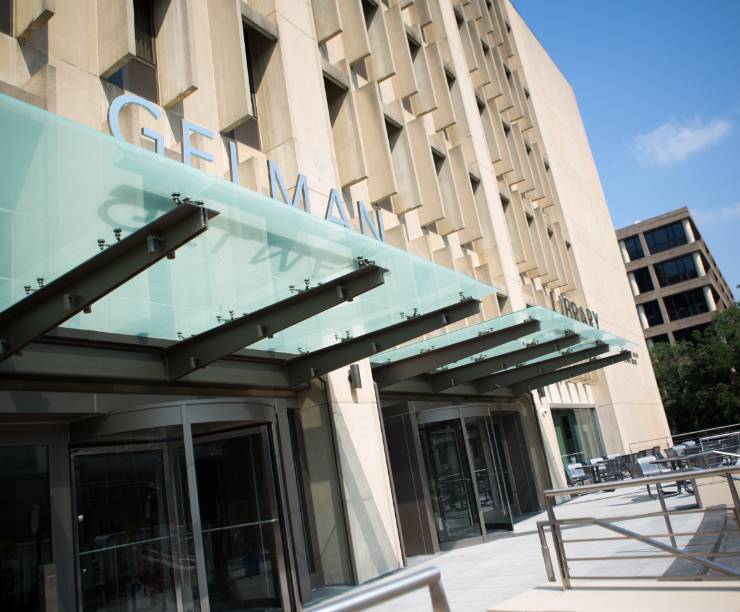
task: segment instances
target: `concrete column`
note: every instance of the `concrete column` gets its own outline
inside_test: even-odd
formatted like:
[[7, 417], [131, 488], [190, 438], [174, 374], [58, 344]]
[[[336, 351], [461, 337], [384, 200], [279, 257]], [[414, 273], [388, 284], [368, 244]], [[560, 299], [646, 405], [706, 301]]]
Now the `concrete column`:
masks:
[[690, 221], [687, 219], [682, 219], [682, 223], [686, 236], [688, 243], [693, 243], [695, 240], [695, 236], [694, 236]]
[[643, 329], [648, 329], [649, 325], [647, 319], [644, 309], [645, 308], [641, 305], [637, 305], [638, 317], [639, 315], [640, 322]]
[[705, 298], [710, 312], [713, 312], [717, 310], [717, 308], [713, 293], [710, 286], [704, 286], [703, 289]]
[[619, 240], [618, 242], [620, 250], [624, 263], [626, 264], [630, 262], [630, 258], [623, 240]]
[[647, 340], [646, 338], [646, 342], [648, 349], [652, 349], [654, 347], [655, 343], [653, 339], [652, 338], [648, 338]]
[[706, 275], [706, 271], [704, 267], [702, 258], [700, 253], [698, 251], [693, 253], [693, 258], [696, 269], [699, 277], [702, 277]]
[[635, 273], [629, 272], [628, 275], [629, 282], [631, 290], [632, 290], [633, 296], [636, 296], [640, 294], [640, 293], [634, 274]]

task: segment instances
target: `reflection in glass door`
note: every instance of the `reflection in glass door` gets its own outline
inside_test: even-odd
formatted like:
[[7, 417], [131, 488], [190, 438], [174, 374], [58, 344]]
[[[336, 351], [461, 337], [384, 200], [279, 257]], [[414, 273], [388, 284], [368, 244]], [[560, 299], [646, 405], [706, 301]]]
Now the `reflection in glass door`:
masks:
[[39, 576], [41, 568], [52, 561], [51, 521], [49, 485], [49, 454], [47, 445], [31, 445], [27, 446], [0, 446], [0, 586], [0, 611], [39, 612], [41, 608]]
[[74, 462], [76, 497], [80, 607], [86, 612], [93, 611], [118, 612], [175, 610], [176, 606], [173, 570], [173, 551], [166, 501], [164, 458], [162, 449], [75, 455]]
[[470, 417], [465, 419], [474, 472], [480, 505], [486, 529], [512, 529], [512, 520], [507, 496], [504, 483], [499, 452], [493, 432], [490, 417]]
[[279, 524], [266, 429], [260, 428], [231, 437], [194, 440], [195, 462], [210, 606], [212, 612], [224, 612], [234, 610], [282, 610], [279, 565], [282, 561]]
[[195, 563], [200, 554], [200, 537], [194, 539], [193, 524], [199, 518], [204, 576], [202, 585], [208, 589], [208, 601], [211, 612], [243, 610], [282, 610], [286, 584], [282, 545], [267, 428], [261, 425], [218, 436], [199, 436], [193, 426], [194, 483], [198, 491], [199, 514], [192, 518], [184, 441], [170, 438], [169, 443], [130, 444], [73, 451], [77, 533], [78, 597], [80, 612], [199, 612], [201, 592]]
[[420, 432], [435, 521], [439, 542], [443, 543], [481, 535], [481, 528], [460, 420], [456, 419], [420, 426]]

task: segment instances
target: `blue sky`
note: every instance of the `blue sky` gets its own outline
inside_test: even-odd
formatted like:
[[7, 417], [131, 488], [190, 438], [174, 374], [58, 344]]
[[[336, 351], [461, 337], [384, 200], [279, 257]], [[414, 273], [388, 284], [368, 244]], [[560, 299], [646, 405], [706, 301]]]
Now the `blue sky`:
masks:
[[573, 85], [616, 228], [684, 205], [689, 207], [737, 300], [740, 296], [736, 287], [740, 282], [740, 0], [714, 0], [698, 3], [694, 0], [513, 0], [517, 8], [571, 84]]

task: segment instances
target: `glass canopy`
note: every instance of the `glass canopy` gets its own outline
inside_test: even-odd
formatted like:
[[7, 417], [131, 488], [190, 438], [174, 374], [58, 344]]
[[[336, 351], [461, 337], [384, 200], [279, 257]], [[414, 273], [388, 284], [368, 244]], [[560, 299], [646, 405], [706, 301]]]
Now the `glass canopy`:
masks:
[[206, 232], [178, 250], [176, 259], [161, 261], [94, 304], [91, 314], [81, 314], [66, 322], [65, 327], [171, 339], [189, 336], [216, 326], [220, 320], [247, 313], [289, 297], [293, 290], [333, 279], [355, 269], [358, 258], [366, 258], [389, 270], [385, 284], [355, 299], [255, 344], [254, 348], [294, 353], [336, 343], [336, 336], [358, 335], [401, 321], [401, 312], [426, 312], [457, 302], [461, 295], [477, 298], [496, 292], [496, 288], [219, 178], [111, 137], [5, 95], [0, 95], [0, 284], [0, 311], [25, 297], [27, 291], [56, 278], [99, 252], [98, 239], [114, 242], [114, 228], [120, 228], [124, 237], [173, 208], [171, 193], [178, 192], [219, 212]]
[[532, 306], [525, 309], [504, 315], [497, 318], [472, 325], [441, 335], [415, 342], [371, 356], [370, 360], [373, 365], [380, 365], [394, 362], [432, 350], [469, 339], [478, 335], [505, 329], [529, 320], [536, 320], [540, 322], [540, 330], [537, 332], [447, 365], [447, 368], [457, 367], [485, 358], [503, 356], [526, 347], [557, 339], [569, 333], [577, 333], [581, 339], [579, 343], [524, 363], [533, 363], [594, 346], [597, 342], [606, 344], [615, 352], [629, 348], [629, 342], [606, 332], [539, 306]]

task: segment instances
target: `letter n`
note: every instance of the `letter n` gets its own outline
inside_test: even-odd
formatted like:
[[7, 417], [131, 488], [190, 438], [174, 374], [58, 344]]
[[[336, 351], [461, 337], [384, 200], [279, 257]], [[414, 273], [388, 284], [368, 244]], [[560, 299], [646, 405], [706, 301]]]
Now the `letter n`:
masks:
[[377, 240], [384, 242], [384, 229], [382, 216], [379, 210], [375, 209], [376, 223], [373, 223], [370, 213], [363, 201], [357, 201], [357, 207], [360, 223], [360, 229], [361, 233], [370, 235]]

